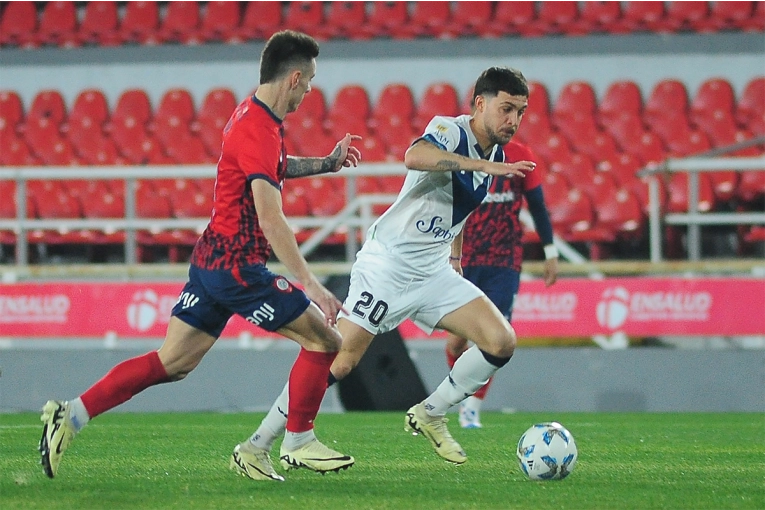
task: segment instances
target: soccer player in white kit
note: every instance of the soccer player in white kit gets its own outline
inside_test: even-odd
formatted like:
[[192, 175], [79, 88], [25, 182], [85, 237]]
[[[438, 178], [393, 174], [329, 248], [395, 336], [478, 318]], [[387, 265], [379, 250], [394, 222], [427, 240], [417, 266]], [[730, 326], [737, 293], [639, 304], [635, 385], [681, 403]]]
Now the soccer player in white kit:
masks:
[[[331, 367], [329, 385], [345, 377], [357, 364], [376, 334], [392, 330], [409, 317], [428, 333], [438, 328], [474, 341], [474, 345], [459, 358], [450, 373], [432, 394], [408, 411], [405, 418], [406, 428], [427, 437], [438, 455], [455, 464], [466, 462], [466, 454], [448, 431], [444, 417], [448, 409], [480, 389], [495, 372], [510, 360], [516, 344], [515, 332], [503, 315], [481, 290], [461, 276], [462, 230], [468, 216], [484, 199], [492, 175], [522, 177], [536, 166], [532, 161], [521, 161], [505, 165], [502, 146], [508, 143], [518, 128], [528, 103], [528, 85], [522, 73], [510, 68], [492, 67], [482, 73], [475, 85], [473, 114], [456, 117], [435, 116], [422, 134], [406, 151], [405, 162], [408, 173], [396, 201], [372, 226], [352, 268], [349, 293], [338, 319], [338, 328], [343, 339], [341, 349]], [[250, 439], [253, 446], [269, 451], [275, 439], [283, 433], [288, 399], [287, 386]]]

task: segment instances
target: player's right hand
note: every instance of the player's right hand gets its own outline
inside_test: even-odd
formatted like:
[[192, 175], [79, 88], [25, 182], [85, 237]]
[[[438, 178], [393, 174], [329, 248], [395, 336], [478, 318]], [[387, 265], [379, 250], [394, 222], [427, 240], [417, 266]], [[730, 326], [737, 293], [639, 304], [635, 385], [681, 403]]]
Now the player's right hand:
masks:
[[485, 173], [497, 176], [512, 176], [525, 177], [527, 173], [532, 171], [536, 168], [536, 163], [531, 161], [527, 161], [521, 161], [510, 163], [503, 163], [487, 162]]
[[304, 286], [304, 290], [308, 298], [316, 304], [325, 315], [326, 323], [329, 327], [335, 326], [338, 314], [341, 310], [347, 315], [347, 311], [342, 307], [342, 302], [338, 300], [334, 294], [333, 294], [314, 278]]

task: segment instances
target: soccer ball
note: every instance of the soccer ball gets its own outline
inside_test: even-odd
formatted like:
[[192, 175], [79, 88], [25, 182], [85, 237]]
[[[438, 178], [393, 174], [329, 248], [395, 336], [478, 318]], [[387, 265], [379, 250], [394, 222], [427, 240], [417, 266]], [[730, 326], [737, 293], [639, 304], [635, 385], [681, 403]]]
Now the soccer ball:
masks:
[[577, 448], [573, 437], [569, 431], [558, 422], [536, 424], [528, 429], [521, 437], [518, 443], [517, 454], [521, 470], [532, 480], [554, 480], [566, 478], [575, 468], [578, 455]]

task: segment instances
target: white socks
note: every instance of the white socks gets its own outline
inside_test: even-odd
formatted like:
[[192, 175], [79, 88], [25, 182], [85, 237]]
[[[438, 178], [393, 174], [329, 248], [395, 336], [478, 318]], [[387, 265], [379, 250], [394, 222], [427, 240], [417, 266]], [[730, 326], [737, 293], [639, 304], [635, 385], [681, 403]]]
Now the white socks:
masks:
[[281, 448], [284, 451], [293, 451], [316, 439], [316, 437], [313, 429], [302, 432], [286, 432]]
[[480, 389], [499, 368], [485, 359], [478, 347], [474, 345], [459, 357], [455, 363], [449, 375], [430, 396], [424, 400], [424, 406], [427, 413], [432, 416], [444, 416], [452, 406], [462, 401]]
[[289, 383], [286, 383], [282, 391], [253, 435], [249, 439], [250, 443], [259, 448], [270, 451], [276, 438], [281, 436], [285, 432], [287, 419], [289, 396]]
[[76, 432], [78, 432], [90, 421], [90, 417], [84, 405], [79, 397], [69, 402], [69, 417]]

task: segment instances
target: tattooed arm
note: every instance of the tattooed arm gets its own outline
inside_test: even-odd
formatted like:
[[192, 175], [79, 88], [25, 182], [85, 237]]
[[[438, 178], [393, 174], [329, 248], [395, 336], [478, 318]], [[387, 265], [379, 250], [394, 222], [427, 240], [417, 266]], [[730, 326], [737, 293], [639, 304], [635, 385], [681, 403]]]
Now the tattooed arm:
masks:
[[415, 170], [441, 172], [454, 172], [461, 171], [472, 172], [479, 171], [494, 175], [513, 175], [524, 176], [524, 170], [528, 171], [533, 170], [535, 163], [527, 161], [522, 161], [509, 164], [492, 162], [481, 159], [474, 159], [441, 149], [435, 145], [421, 138], [407, 150], [404, 161], [407, 168]]
[[322, 158], [316, 157], [298, 157], [288, 156], [286, 178], [293, 178], [310, 176], [324, 173], [337, 172], [343, 167], [356, 166], [361, 159], [361, 154], [357, 147], [351, 145], [353, 141], [361, 139], [360, 136], [347, 134], [343, 139], [339, 141], [331, 153], [327, 156]]

